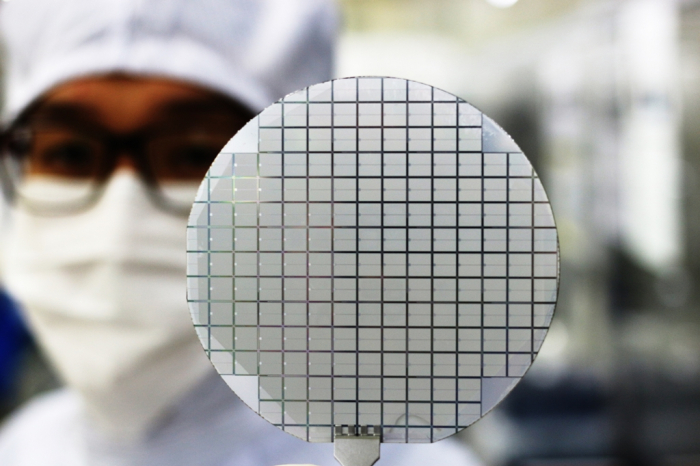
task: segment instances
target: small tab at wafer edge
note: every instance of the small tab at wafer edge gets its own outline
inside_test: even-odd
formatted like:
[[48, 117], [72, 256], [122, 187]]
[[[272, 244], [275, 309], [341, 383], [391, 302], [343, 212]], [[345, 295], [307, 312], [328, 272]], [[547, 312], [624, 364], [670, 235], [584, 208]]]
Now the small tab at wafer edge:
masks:
[[372, 466], [380, 459], [380, 448], [381, 436], [377, 427], [373, 426], [336, 426], [334, 438], [334, 456], [342, 466]]

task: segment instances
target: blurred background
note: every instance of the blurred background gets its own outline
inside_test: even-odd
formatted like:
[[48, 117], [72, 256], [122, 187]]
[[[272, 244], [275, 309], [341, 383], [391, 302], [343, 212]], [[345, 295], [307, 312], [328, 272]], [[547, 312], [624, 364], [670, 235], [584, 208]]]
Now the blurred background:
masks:
[[461, 435], [492, 465], [700, 465], [700, 297], [696, 284], [700, 283], [700, 0], [344, 0], [345, 28], [341, 39], [338, 72], [341, 76], [371, 74], [393, 75], [425, 82], [459, 95], [499, 122], [515, 139], [536, 167], [553, 205], [561, 243], [561, 284], [559, 302], [550, 332], [535, 365], [503, 405]]
[[[700, 282], [700, 0], [341, 0], [344, 17], [337, 66], [337, 76], [374, 75], [396, 76], [428, 83], [462, 97], [499, 122], [511, 134], [532, 161], [544, 183], [554, 209], [561, 245], [561, 284], [559, 302], [549, 336], [529, 374], [499, 408], [460, 435], [490, 465], [700, 465], [700, 296], [695, 285]], [[0, 418], [30, 396], [57, 385], [6, 299], [0, 298]]]

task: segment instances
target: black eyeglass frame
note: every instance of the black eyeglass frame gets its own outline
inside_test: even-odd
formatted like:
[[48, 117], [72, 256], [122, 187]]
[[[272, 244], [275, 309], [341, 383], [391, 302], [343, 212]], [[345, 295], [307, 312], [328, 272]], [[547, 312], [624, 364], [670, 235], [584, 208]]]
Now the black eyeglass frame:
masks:
[[[177, 204], [163, 195], [154, 171], [148, 159], [146, 147], [149, 142], [160, 134], [177, 133], [177, 126], [171, 126], [167, 129], [160, 125], [155, 125], [124, 134], [117, 134], [96, 124], [81, 122], [82, 127], [77, 133], [94, 140], [98, 140], [106, 150], [105, 164], [99, 167], [95, 179], [95, 187], [90, 194], [79, 202], [38, 205], [30, 200], [22, 198], [17, 189], [20, 180], [23, 175], [21, 168], [23, 154], [30, 150], [32, 135], [32, 121], [31, 117], [33, 106], [11, 125], [0, 133], [0, 182], [4, 197], [11, 204], [17, 202], [37, 215], [56, 216], [76, 214], [91, 208], [102, 197], [108, 180], [113, 173], [121, 157], [128, 154], [146, 187], [146, 191], [151, 201], [158, 207], [175, 215], [182, 216], [188, 215], [191, 207]], [[231, 107], [235, 112], [221, 112], [221, 116], [237, 115], [230, 120], [236, 122], [232, 125], [231, 138], [253, 115], [251, 111], [230, 100], [224, 107]], [[52, 122], [57, 128], [69, 125]]]

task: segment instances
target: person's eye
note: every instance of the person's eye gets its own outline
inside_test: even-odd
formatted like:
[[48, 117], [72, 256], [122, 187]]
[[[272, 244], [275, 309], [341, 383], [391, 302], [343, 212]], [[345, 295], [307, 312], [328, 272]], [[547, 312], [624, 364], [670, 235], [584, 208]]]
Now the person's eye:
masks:
[[183, 173], [194, 172], [206, 172], [221, 148], [210, 144], [198, 143], [182, 147], [171, 155], [170, 160], [171, 167], [175, 170]]
[[43, 174], [79, 178], [89, 177], [95, 175], [97, 165], [99, 161], [99, 151], [95, 144], [87, 140], [56, 135], [37, 138], [29, 156], [29, 173]]
[[213, 158], [221, 148], [213, 146], [214, 145], [203, 143], [197, 143], [185, 148], [183, 148], [181, 156], [182, 162], [194, 166], [210, 165]]
[[193, 180], [198, 181], [202, 179], [218, 154], [228, 140], [228, 135], [220, 136], [204, 133], [165, 138], [152, 145], [149, 151], [150, 162], [157, 178], [165, 180]]

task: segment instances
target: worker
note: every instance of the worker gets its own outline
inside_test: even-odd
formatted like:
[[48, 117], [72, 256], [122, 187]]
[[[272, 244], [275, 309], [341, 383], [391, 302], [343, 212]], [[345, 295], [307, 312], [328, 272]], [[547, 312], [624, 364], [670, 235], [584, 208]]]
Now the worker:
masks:
[[[296, 463], [334, 464], [331, 445], [309, 444], [275, 428], [242, 404], [213, 370], [194, 334], [185, 299], [186, 217], [198, 186], [215, 155], [234, 133], [263, 108], [289, 92], [331, 78], [337, 12], [330, 0], [13, 0], [0, 6], [0, 31], [4, 43], [3, 190], [10, 203], [9, 223], [1, 239], [0, 271], [9, 291], [22, 305], [35, 335], [66, 387], [38, 398], [11, 417], [0, 434], [0, 462], [3, 466], [210, 465], [267, 466]], [[455, 442], [435, 445], [398, 445], [383, 449], [382, 465], [471, 464], [475, 460]]]

